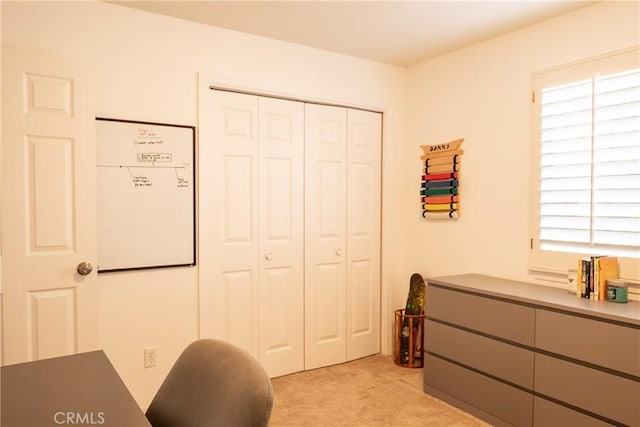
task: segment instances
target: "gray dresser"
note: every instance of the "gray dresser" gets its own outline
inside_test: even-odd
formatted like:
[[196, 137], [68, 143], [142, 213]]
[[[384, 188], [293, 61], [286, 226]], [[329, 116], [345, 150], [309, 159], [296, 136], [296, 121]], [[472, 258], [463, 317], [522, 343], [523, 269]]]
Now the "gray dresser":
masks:
[[495, 425], [540, 426], [574, 426], [617, 425], [640, 426], [640, 303], [634, 301], [624, 304], [580, 299], [564, 290], [475, 274], [431, 278], [427, 282], [425, 304], [425, 342], [424, 391]]

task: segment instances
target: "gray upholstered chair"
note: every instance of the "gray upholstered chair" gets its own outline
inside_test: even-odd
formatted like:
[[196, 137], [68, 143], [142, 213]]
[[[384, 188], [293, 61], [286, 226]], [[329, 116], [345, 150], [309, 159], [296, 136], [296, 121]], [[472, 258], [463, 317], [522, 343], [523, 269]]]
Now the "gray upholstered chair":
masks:
[[273, 391], [270, 379], [259, 363], [249, 354], [238, 347], [224, 341], [209, 339], [202, 339], [192, 343], [182, 353], [166, 377], [146, 412], [147, 418], [154, 427], [158, 427], [263, 426], [268, 425], [273, 403]]

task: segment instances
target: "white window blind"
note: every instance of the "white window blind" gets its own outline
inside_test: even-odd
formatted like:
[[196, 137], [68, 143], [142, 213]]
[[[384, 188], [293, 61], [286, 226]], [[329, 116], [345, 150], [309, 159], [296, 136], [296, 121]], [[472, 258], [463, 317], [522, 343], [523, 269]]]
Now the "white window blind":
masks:
[[610, 75], [594, 76], [589, 79], [543, 89], [541, 102], [540, 179], [540, 249], [582, 253], [604, 253], [615, 255], [637, 257], [640, 252], [640, 69]]
[[608, 255], [620, 257], [622, 277], [637, 279], [640, 271], [640, 51], [636, 50], [543, 72], [534, 76], [535, 100], [532, 184], [532, 269], [560, 271], [575, 267], [577, 257], [588, 255]]

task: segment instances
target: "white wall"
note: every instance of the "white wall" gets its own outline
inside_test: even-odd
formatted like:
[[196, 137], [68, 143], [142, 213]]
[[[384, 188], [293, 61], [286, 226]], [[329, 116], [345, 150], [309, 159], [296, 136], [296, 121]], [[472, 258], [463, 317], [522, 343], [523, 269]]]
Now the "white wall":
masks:
[[[632, 46], [640, 42], [639, 2], [602, 2], [576, 11], [419, 64], [409, 69], [408, 81], [406, 169], [405, 221], [408, 225], [408, 253], [407, 272], [416, 271], [428, 276], [475, 272], [519, 280], [534, 280], [528, 273], [529, 223], [529, 195], [531, 78], [533, 72]], [[421, 220], [418, 194], [422, 164], [420, 145], [445, 142], [464, 137], [460, 181], [461, 218], [457, 221], [434, 222]]]
[[[403, 229], [399, 224], [398, 167], [402, 167], [403, 151], [405, 70], [345, 56], [150, 14], [109, 4], [94, 2], [2, 2], [2, 43], [6, 46], [50, 52], [64, 56], [81, 58], [95, 66], [97, 116], [197, 125], [198, 71], [220, 77], [220, 81], [256, 90], [384, 110], [383, 189], [383, 243], [383, 286], [387, 294], [393, 293], [389, 285], [400, 282], [403, 261], [402, 250]], [[145, 408], [180, 351], [198, 335], [197, 267], [107, 274], [99, 276], [100, 291], [100, 340], [105, 351], [140, 405]], [[157, 347], [159, 367], [143, 369], [143, 349], [147, 347]], [[383, 306], [383, 314], [387, 313], [384, 351], [390, 352], [392, 308]]]

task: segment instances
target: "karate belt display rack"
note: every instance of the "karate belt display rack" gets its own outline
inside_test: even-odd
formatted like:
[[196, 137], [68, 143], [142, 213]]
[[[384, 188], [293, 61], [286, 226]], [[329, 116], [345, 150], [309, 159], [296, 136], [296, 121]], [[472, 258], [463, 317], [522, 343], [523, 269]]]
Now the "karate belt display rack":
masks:
[[458, 139], [443, 144], [427, 145], [420, 146], [425, 153], [420, 157], [424, 164], [421, 186], [421, 196], [422, 216], [427, 219], [434, 218], [459, 218], [460, 211], [459, 190], [459, 174], [461, 157], [463, 150], [459, 148], [464, 139]]

